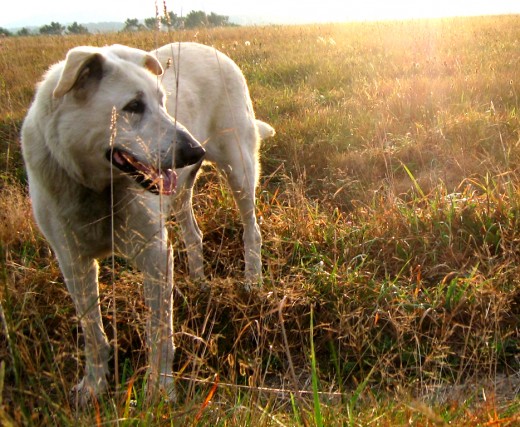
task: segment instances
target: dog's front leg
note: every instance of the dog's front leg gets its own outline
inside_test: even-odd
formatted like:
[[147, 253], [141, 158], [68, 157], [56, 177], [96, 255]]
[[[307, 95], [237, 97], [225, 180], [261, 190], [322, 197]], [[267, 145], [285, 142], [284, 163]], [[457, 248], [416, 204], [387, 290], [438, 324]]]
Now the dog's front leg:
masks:
[[175, 394], [172, 368], [174, 352], [172, 311], [173, 307], [173, 258], [172, 249], [168, 241], [168, 233], [165, 225], [166, 217], [162, 212], [168, 212], [169, 206], [161, 206], [159, 197], [143, 194], [141, 198], [136, 198], [126, 205], [126, 209], [120, 212], [115, 230], [116, 250], [134, 263], [144, 276], [144, 298], [148, 310], [147, 317], [147, 343], [149, 355], [148, 396], [154, 400], [157, 396], [164, 396], [171, 401], [175, 401]]
[[159, 276], [152, 275], [145, 279], [144, 288], [146, 303], [149, 308], [148, 330], [149, 356], [149, 396], [153, 399], [159, 394], [164, 396], [171, 401], [175, 401], [175, 392], [172, 371], [173, 358], [175, 349], [173, 338], [173, 319], [172, 315], [173, 307], [172, 256], [170, 248], [166, 254], [160, 254], [168, 257], [163, 276], [163, 270]]
[[173, 338], [173, 263], [171, 247], [165, 243], [160, 251], [149, 251], [144, 260], [147, 265], [144, 278], [144, 293], [146, 304], [149, 310], [147, 325], [147, 337], [149, 352], [149, 376], [148, 393], [150, 398], [154, 399], [158, 396], [164, 396], [171, 401], [175, 401], [175, 392], [172, 371], [173, 358], [175, 349]]
[[100, 306], [98, 283], [98, 263], [93, 259], [80, 256], [72, 258], [75, 251], [70, 250], [57, 251], [58, 260], [68, 289], [72, 297], [83, 332], [85, 344], [85, 373], [83, 379], [72, 389], [71, 396], [78, 404], [84, 406], [93, 398], [105, 391], [107, 387], [108, 362], [110, 353], [110, 346], [103, 328]]
[[196, 174], [201, 164], [194, 167], [184, 169], [178, 173], [178, 190], [173, 202], [173, 209], [178, 226], [179, 224], [181, 237], [184, 243], [188, 260], [190, 278], [194, 280], [204, 281], [203, 250], [203, 235], [196, 221], [192, 206], [193, 188], [195, 181]]
[[172, 316], [173, 304], [173, 260], [172, 249], [168, 242], [167, 232], [165, 227], [154, 228], [155, 217], [150, 227], [140, 230], [140, 234], [130, 234], [134, 237], [126, 241], [126, 250], [134, 254], [130, 256], [144, 275], [144, 296], [146, 305], [148, 309], [147, 322], [147, 341], [149, 356], [148, 395], [151, 400], [159, 396], [165, 397], [171, 401], [175, 401], [175, 392], [172, 371], [173, 358], [175, 349], [173, 339], [173, 320]]

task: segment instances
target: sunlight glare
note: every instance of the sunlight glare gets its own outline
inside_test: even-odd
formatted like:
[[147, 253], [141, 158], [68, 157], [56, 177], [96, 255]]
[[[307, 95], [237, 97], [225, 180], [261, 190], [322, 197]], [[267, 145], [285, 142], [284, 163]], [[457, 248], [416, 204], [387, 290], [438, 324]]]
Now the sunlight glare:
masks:
[[[392, 1], [370, 0], [365, 0], [361, 2], [341, 2], [324, 0], [314, 5], [309, 4], [310, 7], [302, 7], [296, 12], [292, 9], [292, 14], [296, 22], [300, 18], [306, 22], [322, 22], [333, 21], [338, 22], [388, 20], [403, 20], [417, 18], [432, 18], [481, 15], [499, 13], [494, 7], [492, 2], [478, 0], [471, 2], [458, 2], [451, 0], [439, 0], [435, 2], [419, 2], [415, 0], [396, 0]], [[282, 7], [284, 12], [289, 16], [289, 8]]]

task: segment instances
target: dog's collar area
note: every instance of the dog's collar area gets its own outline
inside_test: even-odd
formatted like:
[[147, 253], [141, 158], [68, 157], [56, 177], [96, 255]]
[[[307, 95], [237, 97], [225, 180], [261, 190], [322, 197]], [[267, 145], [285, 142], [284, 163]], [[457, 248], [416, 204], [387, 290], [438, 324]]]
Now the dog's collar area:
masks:
[[154, 194], [170, 195], [175, 191], [177, 175], [172, 169], [160, 169], [156, 168], [151, 165], [142, 163], [129, 153], [125, 151], [114, 148], [106, 152], [106, 159], [120, 170], [129, 176], [146, 190]]

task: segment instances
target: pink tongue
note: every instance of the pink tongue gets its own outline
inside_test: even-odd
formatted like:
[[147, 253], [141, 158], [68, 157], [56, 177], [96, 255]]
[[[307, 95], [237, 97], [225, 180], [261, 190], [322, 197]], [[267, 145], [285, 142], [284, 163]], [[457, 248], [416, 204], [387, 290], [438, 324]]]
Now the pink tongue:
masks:
[[174, 192], [176, 184], [176, 176], [175, 172], [170, 169], [161, 171], [160, 180], [158, 186], [162, 195], [170, 195]]

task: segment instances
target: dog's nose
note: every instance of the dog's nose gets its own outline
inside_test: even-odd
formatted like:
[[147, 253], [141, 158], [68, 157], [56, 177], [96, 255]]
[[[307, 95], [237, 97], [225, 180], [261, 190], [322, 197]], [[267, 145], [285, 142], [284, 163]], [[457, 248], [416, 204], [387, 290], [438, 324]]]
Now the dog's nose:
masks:
[[205, 150], [197, 140], [187, 132], [179, 129], [177, 132], [177, 137], [175, 151], [175, 168], [181, 168], [195, 164], [201, 161], [205, 154]]

